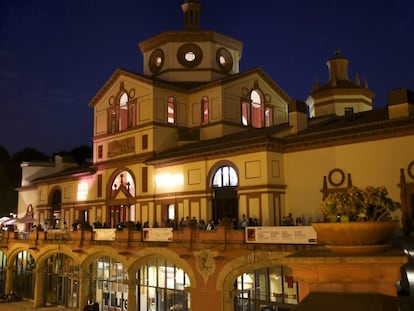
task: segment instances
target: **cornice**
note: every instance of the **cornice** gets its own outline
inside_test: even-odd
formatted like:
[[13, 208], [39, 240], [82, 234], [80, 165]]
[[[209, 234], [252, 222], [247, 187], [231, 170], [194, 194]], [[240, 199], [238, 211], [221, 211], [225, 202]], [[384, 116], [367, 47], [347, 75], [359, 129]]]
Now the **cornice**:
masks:
[[185, 30], [183, 31], [166, 31], [152, 37], [139, 43], [138, 45], [142, 52], [144, 53], [167, 43], [174, 42], [213, 42], [234, 49], [241, 51], [243, 46], [242, 42], [229, 36], [214, 31], [208, 30]]

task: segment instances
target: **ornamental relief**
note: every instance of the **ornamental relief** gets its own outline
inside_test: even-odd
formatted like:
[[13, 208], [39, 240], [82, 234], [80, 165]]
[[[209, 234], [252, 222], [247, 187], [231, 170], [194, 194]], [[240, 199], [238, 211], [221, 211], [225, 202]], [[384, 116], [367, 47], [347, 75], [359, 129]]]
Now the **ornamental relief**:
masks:
[[127, 153], [135, 152], [135, 141], [134, 137], [131, 137], [120, 140], [117, 140], [113, 141], [108, 144], [108, 158], [109, 158]]
[[214, 251], [208, 249], [206, 250], [198, 251], [194, 252], [194, 254], [196, 261], [196, 266], [197, 270], [202, 276], [205, 282], [207, 282], [208, 277], [212, 274], [213, 274], [216, 268], [215, 261], [214, 257], [216, 257], [218, 253]]

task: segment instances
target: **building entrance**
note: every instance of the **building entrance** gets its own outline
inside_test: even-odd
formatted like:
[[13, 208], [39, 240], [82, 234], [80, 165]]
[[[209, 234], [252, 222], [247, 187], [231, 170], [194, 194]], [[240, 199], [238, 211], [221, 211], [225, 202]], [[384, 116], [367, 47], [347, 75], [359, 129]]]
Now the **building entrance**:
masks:
[[110, 214], [108, 218], [110, 223], [109, 224], [111, 228], [115, 228], [117, 226], [116, 225], [124, 223], [128, 221], [127, 218], [127, 207], [123, 205], [120, 205], [116, 206], [110, 206], [109, 211]]
[[223, 187], [219, 188], [215, 188], [214, 192], [213, 207], [213, 218], [217, 224], [217, 220], [222, 220], [226, 218], [233, 219], [233, 218], [238, 219], [238, 204], [237, 191], [236, 187]]

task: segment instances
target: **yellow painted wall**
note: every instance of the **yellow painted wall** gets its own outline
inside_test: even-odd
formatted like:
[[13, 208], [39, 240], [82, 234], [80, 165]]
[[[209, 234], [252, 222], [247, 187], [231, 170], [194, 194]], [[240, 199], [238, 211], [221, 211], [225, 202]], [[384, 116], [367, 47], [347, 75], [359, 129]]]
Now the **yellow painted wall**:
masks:
[[368, 185], [377, 186], [385, 186], [394, 200], [400, 201], [399, 194], [400, 168], [407, 168], [408, 164], [414, 159], [414, 148], [410, 148], [414, 141], [414, 136], [407, 136], [368, 142], [364, 142], [333, 147], [289, 153], [284, 155], [284, 169], [286, 176], [286, 205], [285, 214], [292, 212], [294, 217], [305, 215], [306, 220], [311, 217], [315, 220], [322, 217], [320, 213], [321, 191], [323, 184], [323, 176], [328, 176], [331, 170], [338, 168], [343, 170], [345, 174], [351, 173], [352, 181], [354, 186], [364, 187]]

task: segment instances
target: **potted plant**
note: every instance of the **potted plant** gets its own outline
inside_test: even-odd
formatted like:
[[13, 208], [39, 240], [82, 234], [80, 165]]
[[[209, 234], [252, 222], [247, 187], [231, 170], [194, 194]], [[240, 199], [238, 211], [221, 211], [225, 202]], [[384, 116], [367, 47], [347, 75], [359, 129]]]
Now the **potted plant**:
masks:
[[312, 225], [317, 233], [319, 243], [327, 244], [330, 249], [341, 252], [359, 252], [370, 253], [386, 249], [390, 245], [385, 243], [393, 234], [399, 222], [392, 219], [392, 214], [400, 208], [400, 203], [392, 200], [388, 195], [386, 187], [379, 187], [367, 186], [365, 189], [353, 187], [343, 191], [329, 193], [322, 201], [321, 208], [325, 221], [321, 223], [313, 223]]
[[321, 210], [325, 217], [329, 221], [382, 221], [392, 219], [392, 213], [399, 209], [400, 209], [400, 203], [392, 200], [388, 195], [388, 190], [384, 187], [378, 187], [368, 186], [364, 189], [353, 187], [349, 188], [345, 191], [341, 192], [332, 192], [328, 194], [322, 202], [321, 206]]

